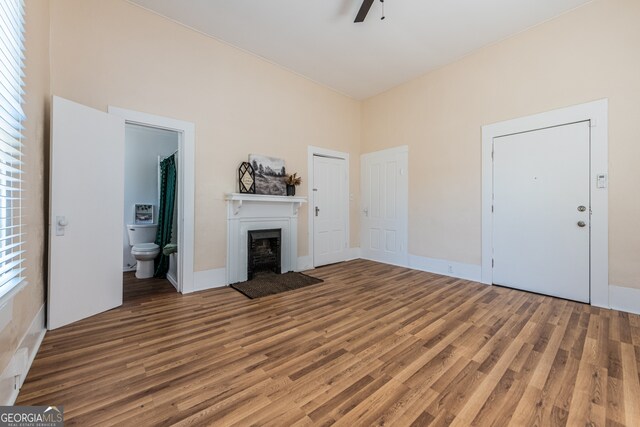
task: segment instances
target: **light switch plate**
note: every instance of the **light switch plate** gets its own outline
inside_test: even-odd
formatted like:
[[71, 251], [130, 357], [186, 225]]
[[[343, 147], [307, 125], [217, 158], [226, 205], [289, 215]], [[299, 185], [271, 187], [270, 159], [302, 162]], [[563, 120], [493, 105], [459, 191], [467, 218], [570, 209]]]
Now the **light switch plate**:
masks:
[[598, 174], [597, 177], [597, 187], [598, 189], [602, 189], [607, 188], [607, 174]]

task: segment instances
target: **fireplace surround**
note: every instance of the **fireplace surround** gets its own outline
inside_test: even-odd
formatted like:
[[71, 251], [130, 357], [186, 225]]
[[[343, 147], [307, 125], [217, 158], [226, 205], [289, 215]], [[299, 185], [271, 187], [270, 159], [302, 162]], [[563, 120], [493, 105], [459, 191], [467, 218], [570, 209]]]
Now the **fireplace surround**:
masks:
[[284, 273], [296, 270], [298, 259], [297, 247], [298, 235], [298, 210], [301, 205], [306, 202], [306, 197], [276, 196], [230, 193], [225, 196], [227, 203], [227, 283], [231, 284], [248, 280], [248, 250], [249, 232], [257, 230], [280, 230], [280, 272]]

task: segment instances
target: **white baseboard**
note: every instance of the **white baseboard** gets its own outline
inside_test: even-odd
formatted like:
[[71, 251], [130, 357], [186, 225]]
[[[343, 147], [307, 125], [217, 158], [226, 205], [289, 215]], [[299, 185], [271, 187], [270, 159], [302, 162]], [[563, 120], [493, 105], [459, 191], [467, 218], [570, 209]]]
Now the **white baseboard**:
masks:
[[314, 268], [312, 260], [310, 256], [302, 256], [297, 258], [297, 266], [295, 271], [299, 272], [302, 271], [310, 270]]
[[409, 254], [409, 268], [447, 276], [473, 281], [480, 282], [481, 278], [481, 266], [479, 265], [468, 264], [444, 260], [428, 258]]
[[368, 258], [362, 255], [360, 248], [351, 248], [352, 259], [360, 258], [388, 264], [442, 275], [452, 277], [479, 282], [481, 278], [481, 265], [468, 264], [445, 260], [428, 258], [410, 254], [407, 257], [408, 261], [402, 260], [396, 263], [377, 260]]
[[[481, 276], [482, 266], [478, 265], [462, 263], [445, 260], [428, 258], [409, 254], [408, 259], [408, 265], [392, 264], [412, 269], [473, 281], [481, 283]], [[636, 314], [640, 314], [640, 289], [631, 288], [609, 285], [609, 308]], [[298, 257], [298, 271], [308, 270], [313, 268], [310, 256]], [[360, 248], [350, 248], [348, 260], [362, 258]]]
[[194, 273], [194, 280], [193, 289], [183, 293], [195, 292], [210, 289], [227, 286], [228, 285], [226, 275], [226, 268], [220, 268], [195, 272]]
[[178, 280], [169, 273], [167, 273], [166, 276], [167, 280], [173, 285], [176, 290], [180, 289], [179, 288], [177, 281]]
[[636, 314], [640, 314], [640, 289], [630, 288], [611, 285], [609, 287], [609, 305], [611, 309], [623, 311]]
[[348, 261], [361, 258], [361, 252], [360, 247], [353, 247], [348, 249], [347, 248], [345, 261]]
[[[194, 285], [192, 290], [188, 291], [183, 291], [183, 293], [193, 292], [220, 287], [227, 286], [226, 268], [217, 268], [219, 269], [214, 269], [196, 272], [194, 274]], [[297, 263], [295, 271], [304, 271], [314, 269], [311, 256], [302, 256], [297, 258]], [[344, 261], [360, 258], [360, 248], [351, 248], [347, 250], [347, 256]]]
[[43, 304], [34, 318], [28, 330], [23, 337], [18, 348], [0, 377], [0, 405], [5, 406], [9, 406], [14, 404], [19, 392], [19, 388], [22, 386], [33, 361], [37, 353], [46, 332], [45, 323], [45, 307]]
[[[302, 256], [297, 258], [297, 267], [295, 271], [302, 271], [311, 270], [315, 268], [311, 256]], [[349, 261], [361, 258], [361, 252], [359, 247], [355, 247], [353, 248], [349, 248], [345, 250], [345, 255], [343, 261]]]

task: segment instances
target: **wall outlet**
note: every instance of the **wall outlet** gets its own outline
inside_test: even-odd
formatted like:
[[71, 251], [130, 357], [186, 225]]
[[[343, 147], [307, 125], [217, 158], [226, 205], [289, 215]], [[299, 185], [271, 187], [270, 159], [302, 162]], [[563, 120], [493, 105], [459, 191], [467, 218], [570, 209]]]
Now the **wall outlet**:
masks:
[[448, 265], [448, 273], [453, 273], [454, 271], [453, 272], [453, 267], [452, 265]]

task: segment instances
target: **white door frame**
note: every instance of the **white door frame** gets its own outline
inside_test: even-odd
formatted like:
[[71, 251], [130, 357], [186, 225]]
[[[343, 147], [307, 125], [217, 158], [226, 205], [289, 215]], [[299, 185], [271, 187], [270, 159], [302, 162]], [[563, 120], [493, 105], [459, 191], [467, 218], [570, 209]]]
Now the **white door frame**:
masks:
[[133, 124], [163, 129], [179, 133], [178, 180], [178, 245], [179, 251], [177, 271], [178, 291], [182, 293], [194, 292], [194, 242], [195, 196], [195, 124], [190, 122], [109, 106], [108, 113], [124, 118], [126, 124]]
[[606, 183], [608, 175], [608, 98], [587, 103], [488, 125], [482, 126], [482, 283], [493, 284], [492, 258], [493, 254], [493, 218], [492, 214], [493, 190], [493, 140], [498, 137], [584, 121], [591, 121], [590, 168], [591, 229], [590, 238], [590, 303], [595, 306], [609, 308], [608, 253], [608, 181], [605, 188], [597, 188], [597, 177], [604, 174]]
[[314, 205], [313, 201], [314, 175], [314, 156], [328, 157], [345, 160], [346, 166], [346, 176], [347, 178], [344, 205], [347, 211], [345, 215], [346, 221], [346, 242], [347, 246], [345, 250], [345, 260], [347, 260], [350, 249], [350, 181], [350, 172], [349, 153], [326, 149], [314, 146], [308, 146], [308, 204], [308, 251], [310, 259], [309, 263], [311, 268], [315, 268], [314, 253]]

